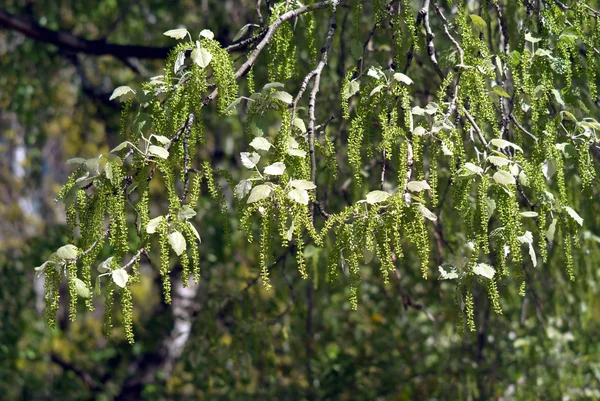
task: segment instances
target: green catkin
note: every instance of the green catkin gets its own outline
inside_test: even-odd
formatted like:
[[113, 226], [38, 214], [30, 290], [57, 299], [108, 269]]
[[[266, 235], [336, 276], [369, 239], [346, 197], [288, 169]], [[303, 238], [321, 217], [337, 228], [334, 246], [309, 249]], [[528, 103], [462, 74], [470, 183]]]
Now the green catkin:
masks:
[[[291, 78], [294, 73], [296, 64], [296, 47], [294, 43], [294, 36], [290, 22], [285, 22], [274, 33], [270, 41], [269, 54], [270, 59], [268, 67], [268, 76], [269, 82], [283, 82]], [[272, 24], [279, 16], [287, 11], [286, 6], [286, 2], [281, 2], [273, 5], [271, 17], [269, 24]]]
[[164, 219], [157, 228], [157, 232], [159, 235], [160, 265], [160, 273], [163, 285], [163, 296], [166, 304], [171, 304], [171, 282], [169, 274], [170, 274], [170, 255], [168, 239], [168, 224]]
[[127, 340], [130, 344], [134, 344], [135, 342], [133, 331], [133, 308], [132, 295], [129, 282], [125, 287], [120, 290], [121, 311], [123, 324], [123, 329]]
[[[262, 202], [261, 208], [259, 211], [261, 215], [260, 219], [261, 223], [260, 248], [260, 253], [259, 255], [260, 259], [261, 277], [264, 286], [268, 291], [272, 287], [270, 283], [269, 274], [269, 269], [272, 257], [271, 254], [271, 239], [272, 235], [271, 231], [272, 225], [271, 213], [273, 213], [273, 209], [269, 206], [267, 202]], [[300, 252], [300, 248], [298, 248], [298, 252]]]
[[477, 218], [480, 223], [478, 228], [477, 239], [483, 251], [487, 254], [489, 250], [488, 233], [488, 223], [489, 219], [487, 201], [487, 193], [489, 186], [489, 177], [486, 175], [482, 175], [478, 188], [477, 197]]
[[77, 302], [78, 296], [76, 287], [77, 271], [77, 266], [76, 262], [68, 261], [66, 265], [66, 269], [68, 281], [69, 299], [69, 319], [72, 323], [76, 320], [77, 306]]
[[356, 72], [356, 68], [354, 67], [347, 70], [344, 77], [342, 81], [341, 92], [342, 101], [341, 102], [342, 115], [344, 119], [350, 119], [349, 110], [349, 101], [350, 95], [349, 91], [351, 83], [352, 78]]
[[110, 280], [105, 289], [105, 302], [104, 313], [103, 334], [106, 338], [110, 337], [113, 327], [112, 318], [114, 299], [115, 285]]
[[474, 332], [476, 331], [476, 327], [474, 319], [474, 301], [472, 291], [468, 288], [465, 297], [465, 305], [467, 321], [467, 325], [469, 329], [469, 331]]
[[201, 42], [203, 47], [210, 51], [213, 57], [209, 66], [212, 68], [215, 82], [218, 90], [217, 103], [218, 109], [220, 113], [229, 115], [233, 113], [234, 109], [225, 114], [225, 109], [238, 97], [238, 86], [235, 74], [235, 69], [233, 65], [233, 61], [228, 53], [217, 41], [204, 38]]
[[45, 275], [44, 288], [45, 292], [44, 296], [45, 304], [45, 319], [48, 326], [52, 328], [56, 328], [56, 315], [58, 310], [60, 297], [60, 290], [59, 290], [61, 279], [61, 275], [53, 265], [45, 270]]
[[495, 313], [502, 315], [503, 313], [500, 303], [498, 291], [497, 286], [497, 282], [495, 276], [485, 282], [488, 293], [488, 297]]

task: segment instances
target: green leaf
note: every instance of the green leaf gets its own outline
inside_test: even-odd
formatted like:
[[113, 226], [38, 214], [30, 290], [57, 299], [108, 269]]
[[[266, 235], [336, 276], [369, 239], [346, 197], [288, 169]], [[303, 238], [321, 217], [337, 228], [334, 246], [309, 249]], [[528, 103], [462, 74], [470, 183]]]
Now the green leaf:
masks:
[[349, 98], [358, 92], [359, 92], [360, 88], [360, 83], [359, 85], [358, 81], [351, 81], [348, 85], [346, 93], [344, 95], [344, 99], [348, 99]]
[[418, 106], [416, 106], [411, 109], [411, 114], [420, 116], [424, 116], [425, 114], [425, 109]]
[[175, 231], [168, 235], [168, 241], [175, 253], [179, 256], [186, 250], [186, 242], [184, 237], [179, 231]]
[[284, 84], [279, 82], [271, 82], [273, 83], [268, 83], [264, 85], [262, 90], [265, 91], [267, 91], [271, 89], [279, 88], [283, 88], [284, 86]]
[[380, 91], [386, 86], [384, 85], [378, 85], [370, 92], [369, 97], [373, 97], [372, 96]]
[[268, 140], [263, 137], [255, 137], [251, 142], [249, 145], [255, 149], [258, 150], [269, 151], [269, 150], [272, 146], [272, 145]]
[[183, 66], [185, 62], [185, 53], [182, 51], [181, 50], [178, 54], [174, 64], [174, 73], [176, 73], [180, 71], [180, 70]]
[[264, 169], [264, 174], [276, 176], [282, 175], [285, 170], [286, 167], [284, 163], [280, 162], [276, 162], [268, 166]]
[[193, 209], [188, 205], [185, 205], [179, 209], [177, 215], [178, 220], [183, 221], [188, 220], [192, 218], [196, 215], [196, 211]]
[[523, 152], [522, 148], [515, 144], [503, 139], [497, 138], [495, 138], [490, 141], [490, 144], [500, 149], [506, 148], [507, 147], [511, 147], [516, 150]]
[[467, 174], [470, 175], [477, 174], [481, 174], [483, 173], [483, 169], [480, 167], [470, 162], [466, 162], [463, 166], [464, 170], [465, 169], [472, 174]]
[[155, 218], [154, 218], [149, 221], [147, 225], [146, 232], [150, 234], [155, 234], [156, 230], [165, 217], [163, 216], [159, 216]]
[[178, 28], [180, 29], [175, 29], [169, 30], [163, 33], [163, 35], [177, 39], [181, 39], [185, 37], [185, 36], [190, 34], [189, 33], [186, 28]]
[[292, 200], [296, 202], [304, 205], [308, 205], [309, 199], [309, 195], [307, 191], [303, 189], [301, 189], [295, 188], [288, 192], [288, 197]]
[[224, 112], [226, 114], [233, 109], [237, 107], [237, 105], [241, 102], [242, 98], [241, 97], [236, 99], [232, 102], [232, 103], [228, 105]]
[[379, 190], [369, 192], [366, 196], [366, 199], [367, 203], [372, 204], [380, 203], [385, 201], [386, 200], [391, 196], [389, 193]]
[[101, 263], [97, 268], [98, 272], [102, 273], [106, 273], [110, 271], [111, 271], [111, 267], [114, 256], [111, 256]]
[[313, 182], [306, 180], [292, 180], [288, 183], [293, 187], [299, 189], [307, 190], [311, 190], [316, 188], [316, 186]]
[[511, 160], [504, 157], [496, 156], [490, 156], [486, 159], [494, 165], [500, 167], [505, 166], [513, 162]]
[[431, 102], [427, 104], [424, 110], [424, 112], [428, 114], [428, 115], [432, 115], [436, 114], [439, 108], [439, 106], [438, 104], [434, 102]]
[[288, 149], [286, 153], [289, 155], [293, 156], [302, 157], [302, 158], [306, 157], [306, 151], [299, 149]]
[[150, 145], [148, 149], [148, 152], [153, 155], [157, 156], [163, 159], [167, 159], [169, 155], [169, 153], [165, 148], [154, 145]]
[[240, 29], [233, 39], [233, 42], [235, 42], [239, 40], [246, 35], [250, 27], [260, 27], [259, 25], [255, 24], [246, 24]]
[[562, 106], [565, 107], [565, 104], [563, 100], [560, 92], [556, 89], [552, 89], [551, 93], [552, 92], [557, 102], [558, 103]]
[[56, 253], [59, 258], [63, 260], [73, 259], [77, 257], [78, 248], [75, 245], [69, 244], [58, 249]]
[[190, 222], [189, 221], [187, 222], [198, 241], [198, 243], [201, 243], [201, 238], [197, 230], [194, 225]]
[[119, 268], [119, 269], [114, 270], [111, 275], [112, 279], [115, 284], [121, 288], [124, 288], [128, 281], [128, 273], [123, 268]]
[[471, 14], [470, 17], [472, 23], [475, 30], [479, 32], [484, 32], [487, 26], [486, 22], [480, 16], [475, 14]]
[[293, 101], [293, 97], [288, 92], [282, 91], [276, 91], [271, 94], [271, 98], [279, 100], [287, 104], [291, 104]]
[[111, 153], [120, 151], [121, 150], [125, 148], [129, 145], [129, 142], [127, 141], [121, 143], [111, 150]]
[[200, 33], [199, 36], [206, 38], [210, 40], [213, 40], [214, 38], [214, 34], [211, 30], [207, 29], [203, 29]]
[[553, 242], [554, 240], [556, 229], [557, 220], [558, 219], [554, 218], [548, 228], [545, 234], [545, 235], [548, 240], [548, 241]]
[[452, 265], [444, 264], [445, 265], [438, 266], [438, 270], [440, 274], [439, 280], [448, 280], [455, 279], [460, 277], [458, 269]]
[[533, 211], [528, 211], [524, 212], [520, 212], [520, 215], [524, 217], [533, 218], [538, 216], [538, 213]]
[[194, 63], [195, 63], [202, 68], [206, 68], [210, 63], [212, 59], [212, 55], [208, 50], [204, 48], [200, 48], [196, 47], [191, 53], [191, 57]]
[[503, 87], [499, 85], [495, 85], [493, 88], [494, 92], [498, 94], [498, 95], [506, 98], [510, 98], [510, 95], [505, 91]]
[[241, 152], [240, 154], [241, 158], [241, 162], [243, 166], [249, 169], [253, 169], [256, 166], [260, 159], [260, 155], [258, 153], [254, 152]]
[[248, 204], [260, 201], [261, 200], [268, 198], [271, 194], [272, 190], [271, 186], [264, 184], [257, 186], [253, 188], [247, 200]]
[[493, 176], [494, 181], [499, 184], [506, 185], [512, 185], [516, 184], [516, 181], [514, 177], [508, 172], [503, 170], [498, 170]]
[[130, 97], [130, 93], [134, 94], [136, 93], [133, 89], [128, 86], [120, 86], [115, 89], [114, 90], [109, 99], [110, 102], [116, 98], [119, 98], [125, 95], [128, 95], [127, 98]]
[[235, 193], [237, 198], [240, 199], [244, 198], [250, 191], [252, 187], [252, 182], [247, 180], [242, 180], [236, 185], [235, 189]]
[[160, 135], [153, 135], [154, 138], [159, 142], [164, 145], [170, 143], [170, 139], [164, 136]]
[[529, 32], [525, 34], [525, 40], [531, 43], [536, 43], [542, 40], [540, 38], [536, 38], [531, 35]]
[[303, 134], [307, 132], [307, 130], [304, 121], [301, 119], [296, 117], [293, 122], [293, 125], [299, 129]]
[[394, 73], [393, 78], [397, 81], [403, 83], [407, 85], [411, 85], [413, 82], [413, 80], [403, 73], [397, 72], [398, 73]]
[[80, 297], [85, 298], [89, 298], [91, 294], [89, 289], [86, 285], [81, 279], [77, 278], [74, 279], [75, 284], [75, 288], [76, 292]]
[[381, 79], [385, 77], [385, 75], [381, 69], [377, 67], [371, 66], [367, 72], [367, 75], [376, 79]]
[[354, 38], [351, 42], [351, 54], [353, 58], [357, 60], [363, 57], [363, 45], [359, 40], [355, 39]]
[[491, 266], [487, 264], [483, 263], [477, 263], [473, 268], [473, 272], [476, 274], [486, 278], [491, 279], [494, 277], [495, 273], [495, 269]]
[[419, 204], [418, 209], [419, 213], [428, 220], [435, 221], [437, 220], [437, 216], [430, 210], [425, 206], [423, 204]]
[[563, 209], [568, 213], [570, 217], [574, 220], [581, 226], [583, 225], [583, 219], [575, 210], [568, 206], [563, 206]]
[[86, 159], [82, 158], [70, 158], [72, 159], [68, 159], [66, 163], [69, 164], [84, 164], [86, 163]]
[[413, 131], [413, 135], [418, 136], [423, 136], [427, 134], [427, 132], [425, 128], [421, 126], [417, 126]]
[[408, 190], [412, 192], [419, 192], [425, 190], [430, 190], [431, 188], [429, 184], [424, 180], [420, 181], [412, 181], [408, 182], [407, 187]]

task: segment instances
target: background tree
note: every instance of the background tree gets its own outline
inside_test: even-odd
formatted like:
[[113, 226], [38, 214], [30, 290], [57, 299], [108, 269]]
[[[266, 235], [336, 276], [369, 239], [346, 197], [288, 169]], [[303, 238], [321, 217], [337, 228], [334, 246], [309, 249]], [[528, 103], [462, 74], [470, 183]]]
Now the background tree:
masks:
[[[349, 399], [519, 399], [599, 399], [598, 322], [598, 241], [597, 185], [596, 58], [598, 54], [597, 2], [503, 1], [434, 2], [422, 1], [259, 2], [96, 2], [11, 2], [0, 13], [2, 52], [2, 145], [10, 156], [4, 160], [2, 221], [2, 387], [9, 398], [122, 399], [230, 398]], [[57, 331], [42, 327], [33, 311], [45, 296], [46, 319]], [[65, 225], [52, 200], [56, 195], [67, 208]], [[45, 292], [31, 269], [39, 261]]]

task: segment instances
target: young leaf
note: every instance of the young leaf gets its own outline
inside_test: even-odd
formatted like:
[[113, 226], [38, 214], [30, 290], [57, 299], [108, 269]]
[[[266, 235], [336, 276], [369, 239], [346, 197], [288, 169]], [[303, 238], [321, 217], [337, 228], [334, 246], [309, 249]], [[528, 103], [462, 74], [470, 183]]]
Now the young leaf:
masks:
[[487, 26], [485, 20], [478, 15], [474, 14], [470, 14], [470, 18], [475, 30], [478, 32], [484, 32]]
[[199, 36], [206, 38], [210, 40], [214, 39], [214, 34], [211, 30], [207, 29], [203, 29], [200, 33]]
[[574, 219], [581, 227], [583, 224], [583, 219], [575, 210], [568, 206], [563, 206], [563, 208], [569, 215], [572, 219]]
[[435, 221], [437, 220], [437, 216], [425, 206], [423, 204], [419, 204], [418, 209], [419, 213], [428, 220]]
[[303, 120], [299, 118], [296, 117], [293, 122], [293, 125], [299, 129], [303, 134], [307, 132], [306, 126]]
[[525, 34], [525, 40], [531, 43], [536, 43], [540, 41], [541, 40], [540, 38], [536, 38], [531, 35], [529, 32]]
[[235, 42], [239, 40], [246, 35], [250, 27], [259, 27], [259, 25], [255, 24], [247, 24], [243, 26], [234, 37], [233, 40], [233, 42]]
[[493, 278], [495, 274], [495, 269], [491, 266], [487, 264], [483, 263], [477, 263], [473, 268], [473, 272], [476, 274], [489, 279]]
[[516, 181], [514, 177], [508, 172], [503, 170], [498, 170], [493, 176], [494, 181], [499, 184], [505, 185], [516, 184]]
[[490, 144], [500, 149], [506, 148], [507, 147], [511, 147], [516, 150], [523, 152], [522, 148], [517, 145], [510, 142], [506, 140], [498, 138], [495, 138], [490, 141]]
[[153, 135], [155, 139], [159, 142], [164, 145], [168, 144], [170, 141], [170, 139], [164, 136], [160, 135]]
[[77, 278], [74, 279], [75, 283], [75, 288], [76, 292], [80, 297], [85, 298], [89, 298], [91, 294], [89, 289], [86, 285], [81, 279]]
[[178, 210], [177, 216], [178, 220], [183, 221], [188, 220], [192, 218], [196, 215], [196, 211], [192, 209], [189, 205], [184, 205], [183, 207]]
[[195, 63], [202, 68], [206, 68], [210, 63], [212, 59], [212, 55], [208, 50], [204, 48], [200, 48], [196, 47], [191, 53], [191, 57], [194, 63]]
[[505, 166], [513, 162], [511, 160], [504, 157], [496, 156], [490, 156], [486, 159], [494, 165], [500, 167]]
[[293, 156], [302, 157], [302, 158], [306, 157], [306, 151], [299, 149], [288, 149], [286, 153], [289, 155]]
[[525, 212], [520, 212], [520, 215], [524, 217], [526, 217], [533, 218], [538, 216], [538, 213], [533, 211], [527, 211]]
[[184, 28], [178, 28], [180, 29], [175, 29], [169, 30], [163, 33], [163, 35], [177, 39], [181, 39], [190, 33]]
[[431, 188], [427, 182], [423, 180], [421, 181], [410, 181], [407, 185], [407, 189], [412, 192], [419, 192], [425, 190], [430, 190]]
[[385, 201], [386, 200], [391, 196], [389, 193], [379, 190], [369, 192], [366, 196], [366, 199], [367, 203], [372, 204], [380, 203]]
[[373, 97], [372, 96], [380, 91], [386, 86], [384, 85], [378, 85], [370, 92], [369, 97]]
[[128, 273], [123, 268], [119, 268], [119, 269], [114, 270], [111, 275], [112, 279], [115, 284], [121, 288], [124, 288], [128, 281]]
[[483, 169], [480, 167], [470, 162], [466, 162], [463, 166], [465, 169], [474, 174], [481, 174], [483, 173]]
[[258, 153], [254, 152], [242, 152], [240, 153], [242, 165], [248, 169], [252, 169], [256, 166], [260, 159], [260, 155]]
[[347, 89], [346, 93], [344, 95], [344, 99], [348, 99], [349, 98], [358, 92], [359, 92], [360, 88], [360, 84], [356, 81], [351, 81], [348, 86]]
[[174, 64], [174, 73], [176, 73], [180, 71], [180, 70], [183, 66], [185, 62], [185, 53], [181, 51], [180, 51], [177, 56], [176, 60]]
[[438, 270], [440, 274], [439, 280], [449, 280], [459, 278], [459, 272], [457, 268], [451, 265], [445, 264], [444, 265], [438, 266]]
[[97, 268], [98, 272], [103, 273], [105, 273], [111, 270], [111, 266], [114, 256], [111, 256], [101, 263]]
[[150, 145], [148, 149], [148, 152], [153, 155], [157, 156], [163, 159], [167, 159], [169, 155], [169, 153], [165, 148], [154, 145]]
[[186, 242], [184, 237], [179, 231], [175, 231], [168, 235], [168, 241], [171, 246], [175, 252], [178, 256], [182, 254], [186, 249]]
[[131, 93], [135, 94], [136, 93], [133, 89], [128, 86], [121, 86], [114, 89], [114, 90], [109, 99], [109, 101], [111, 101], [116, 98], [118, 98], [127, 94]]
[[277, 91], [271, 94], [271, 98], [279, 100], [287, 104], [291, 104], [293, 101], [293, 96], [288, 93], [284, 91]]
[[316, 188], [316, 186], [313, 182], [306, 180], [292, 180], [288, 183], [293, 187], [299, 189], [307, 190], [311, 190]]
[[57, 250], [56, 254], [61, 260], [73, 259], [77, 257], [78, 248], [74, 245], [69, 244], [64, 246], [63, 246]]
[[296, 202], [304, 205], [308, 205], [309, 200], [309, 196], [307, 191], [303, 189], [299, 189], [295, 188], [288, 192], [288, 197], [292, 200]]
[[494, 92], [500, 96], [507, 98], [510, 98], [510, 95], [505, 91], [503, 87], [499, 85], [495, 85], [493, 88]]
[[272, 145], [268, 140], [263, 137], [255, 137], [249, 145], [254, 148], [254, 149], [259, 150], [269, 151]]
[[201, 243], [201, 238], [197, 230], [194, 225], [190, 222], [188, 221], [187, 223], [189, 224], [190, 228], [194, 234], [198, 241], [198, 243]]
[[159, 216], [157, 217], [152, 219], [148, 222], [146, 230], [147, 233], [151, 234], [155, 233], [157, 228], [164, 218], [164, 216]]
[[413, 82], [413, 80], [403, 73], [398, 72], [394, 74], [393, 77], [396, 81], [403, 83], [407, 85], [411, 85]]
[[268, 198], [271, 194], [272, 190], [271, 186], [264, 184], [257, 186], [253, 188], [247, 200], [248, 204], [260, 201], [261, 200]]
[[244, 198], [250, 191], [252, 187], [252, 182], [247, 180], [242, 180], [236, 185], [235, 189], [235, 193], [237, 198], [240, 199]]
[[276, 162], [268, 166], [264, 169], [264, 173], [268, 175], [272, 175], [277, 176], [282, 175], [285, 170], [286, 167], [284, 163], [280, 162]]
[[553, 219], [547, 230], [545, 235], [548, 241], [553, 242], [554, 240], [556, 230], [557, 218]]

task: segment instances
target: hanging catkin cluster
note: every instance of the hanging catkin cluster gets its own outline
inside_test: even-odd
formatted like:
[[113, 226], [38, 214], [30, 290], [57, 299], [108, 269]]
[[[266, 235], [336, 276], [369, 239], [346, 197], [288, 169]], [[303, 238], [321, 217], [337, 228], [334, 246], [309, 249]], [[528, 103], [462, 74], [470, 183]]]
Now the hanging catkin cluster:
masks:
[[[524, 296], [528, 269], [549, 260], [548, 249], [559, 241], [567, 276], [574, 281], [577, 272], [572, 253], [580, 246], [578, 228], [584, 223], [579, 213], [597, 181], [590, 147], [597, 146], [599, 125], [588, 109], [596, 99], [597, 55], [600, 39], [597, 15], [583, 1], [564, 9], [558, 2], [540, 1], [540, 19], [526, 18], [522, 26], [506, 28], [499, 1], [489, 1], [483, 18], [464, 1], [455, 2], [455, 16], [428, 1], [429, 9], [416, 8], [409, 2], [333, 1], [325, 7], [311, 0], [306, 7], [292, 0], [273, 3], [269, 23], [279, 26], [273, 33], [256, 33], [253, 43], [269, 42], [252, 48], [242, 62], [265, 63], [268, 81], [254, 93], [260, 75], [247, 68], [250, 92], [239, 98], [234, 58], [205, 29], [195, 41], [185, 29], [175, 29], [164, 34], [182, 40], [167, 57], [164, 74], [146, 83], [136, 92], [128, 87], [117, 88], [112, 96], [122, 98], [121, 145], [96, 159], [72, 159], [81, 167], [72, 174], [57, 198], [65, 203], [69, 229], [80, 232], [73, 245], [62, 246], [40, 269], [45, 275], [47, 323], [54, 326], [63, 275], [68, 283], [69, 317], [75, 319], [78, 296], [86, 299], [86, 307], [92, 311], [91, 288], [104, 293], [107, 334], [112, 329], [111, 310], [119, 304], [126, 337], [133, 343], [131, 284], [139, 280], [138, 264], [149, 253], [157, 254], [165, 302], [171, 302], [172, 257], [177, 255], [186, 286], [188, 277], [200, 280], [200, 238], [193, 219], [204, 188], [225, 217], [227, 228], [233, 206], [249, 242], [257, 239], [260, 276], [267, 289], [280, 247], [295, 251], [298, 273], [303, 279], [312, 276], [304, 252], [308, 245], [327, 249], [323, 260], [332, 281], [342, 274], [348, 277], [351, 306], [357, 309], [360, 298], [360, 270], [367, 264], [376, 264], [386, 284], [394, 271], [415, 270], [413, 253], [420, 259], [419, 276], [456, 281], [455, 301], [461, 329], [475, 330], [475, 297], [477, 285], [484, 289], [495, 312], [502, 313], [498, 284], [514, 275]], [[240, 149], [241, 170], [213, 170], [210, 160], [198, 163], [194, 157], [207, 142], [203, 114], [214, 97], [219, 115], [232, 116], [240, 104], [246, 105], [242, 118], [249, 149]], [[443, 244], [448, 233], [462, 233], [452, 240], [454, 254], [434, 252], [445, 263], [433, 270], [432, 241]], [[350, 5], [347, 37], [335, 39], [340, 30], [335, 18], [340, 2]], [[336, 66], [341, 75], [323, 87], [332, 68], [324, 62], [338, 45], [345, 49]], [[428, 78], [440, 81], [436, 92], [423, 95], [416, 68], [428, 68]], [[297, 45], [296, 18], [302, 18], [308, 40], [306, 48]], [[168, 213], [158, 216], [151, 215], [151, 201], [168, 201]], [[336, 113], [319, 108], [319, 100], [338, 98]], [[387, 60], [373, 56], [373, 45], [392, 49]], [[527, 7], [512, 2], [504, 12], [531, 13]], [[303, 71], [298, 60], [307, 53], [310, 71]], [[102, 249], [110, 249], [110, 259], [96, 261]], [[228, 199], [220, 186], [224, 181], [236, 200]], [[333, 21], [326, 25], [316, 13], [321, 11]], [[319, 53], [316, 49], [323, 35], [330, 35]], [[150, 188], [162, 184], [160, 200]], [[294, 86], [294, 79], [307, 75], [304, 84]], [[297, 96], [286, 92], [287, 88], [299, 89]], [[254, 54], [265, 47], [266, 57]]]

